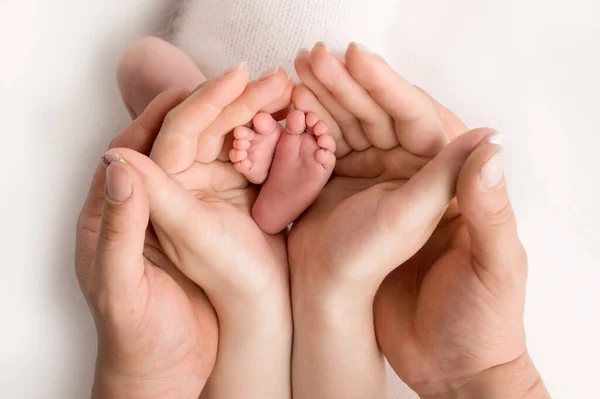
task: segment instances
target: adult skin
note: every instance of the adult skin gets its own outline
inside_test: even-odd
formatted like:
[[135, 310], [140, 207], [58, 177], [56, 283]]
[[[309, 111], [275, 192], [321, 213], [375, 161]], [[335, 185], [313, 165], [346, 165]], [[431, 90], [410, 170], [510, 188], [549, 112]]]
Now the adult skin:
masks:
[[[98, 352], [92, 398], [198, 398], [215, 364], [218, 336], [217, 320], [213, 308], [200, 288], [182, 275], [163, 252], [153, 231], [147, 230], [149, 213], [147, 196], [142, 182], [131, 166], [121, 163], [114, 163], [109, 166], [99, 165], [78, 221], [75, 263], [78, 280], [95, 319], [98, 335]], [[111, 145], [130, 148], [148, 154], [167, 114], [190, 94], [183, 90], [169, 90], [156, 98], [150, 105]]]
[[[94, 315], [98, 332], [99, 348], [93, 397], [157, 397], [198, 398], [215, 363], [218, 331], [214, 310], [201, 289], [182, 275], [165, 254], [152, 229], [146, 234], [149, 211], [147, 191], [138, 174], [130, 165], [107, 158], [108, 167], [99, 166], [78, 223], [76, 257], [76, 269], [80, 284]], [[184, 89], [171, 89], [157, 97], [147, 108], [111, 145], [148, 155], [159, 132], [168, 118], [171, 128], [180, 124], [189, 125], [189, 118], [196, 120], [197, 113], [189, 112], [192, 108], [214, 111], [212, 107], [200, 107], [216, 93], [227, 96], [224, 113], [212, 121], [226, 130], [229, 123], [247, 123], [259, 110], [268, 110], [281, 102], [288, 80], [281, 75], [248, 84], [245, 69], [237, 72], [239, 78], [234, 85], [216, 81], [202, 86], [193, 94]], [[220, 174], [224, 185], [240, 181], [238, 177]]]
[[[547, 397], [546, 389], [526, 353], [523, 323], [526, 268], [525, 253], [520, 242], [504, 183], [499, 136], [489, 129], [468, 130], [456, 116], [400, 77], [379, 57], [354, 44], [349, 47], [344, 65], [320, 43], [310, 52], [300, 53], [295, 65], [299, 75], [310, 91], [296, 90], [293, 103], [300, 109], [316, 112], [330, 127], [338, 142], [336, 174], [312, 208], [293, 226], [289, 241], [295, 327], [293, 372], [295, 397], [384, 397], [384, 366], [374, 336], [397, 374], [422, 397]], [[445, 209], [457, 192], [458, 200]], [[451, 143], [435, 156], [449, 138]]]

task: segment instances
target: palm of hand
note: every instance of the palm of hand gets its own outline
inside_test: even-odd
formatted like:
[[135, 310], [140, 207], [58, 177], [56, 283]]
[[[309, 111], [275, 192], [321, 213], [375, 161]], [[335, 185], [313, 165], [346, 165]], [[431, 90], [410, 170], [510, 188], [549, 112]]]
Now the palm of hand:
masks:
[[[117, 311], [122, 315], [122, 323], [130, 326], [122, 325], [119, 330], [130, 337], [109, 338], [109, 342], [125, 344], [120, 348], [109, 348], [108, 353], [118, 354], [120, 360], [109, 363], [121, 366], [125, 370], [139, 370], [140, 378], [175, 372], [187, 373], [191, 376], [198, 376], [205, 381], [200, 381], [201, 387], [211, 373], [216, 360], [218, 333], [216, 314], [202, 289], [181, 274], [164, 253], [153, 231], [148, 230], [144, 246], [144, 278], [136, 288], [138, 292], [133, 293], [131, 306], [121, 306], [121, 311], [111, 310], [112, 318]], [[122, 364], [122, 359], [129, 359], [131, 363]], [[165, 353], [169, 354], [169, 361], [165, 361]]]
[[[234, 169], [231, 162], [220, 160], [220, 154], [228, 152], [225, 143], [228, 133], [235, 127], [249, 122], [257, 112], [266, 108], [285, 106], [285, 94], [289, 87], [287, 76], [282, 69], [267, 79], [249, 83], [247, 70], [243, 68], [222, 76], [203, 85], [187, 99], [168, 114], [152, 151], [151, 158], [156, 164], [139, 165], [138, 170], [148, 171], [154, 176], [146, 181], [149, 194], [159, 206], [155, 206], [152, 219], [159, 240], [168, 257], [190, 278], [202, 287], [213, 301], [213, 293], [232, 293], [251, 294], [259, 292], [276, 277], [280, 278], [285, 271], [285, 244], [282, 236], [266, 236], [250, 218], [250, 210], [257, 196], [256, 188], [250, 186], [245, 178]], [[141, 163], [148, 162], [137, 157]]]
[[[392, 226], [386, 223], [389, 199], [388, 194], [401, 187], [411, 175], [417, 172], [426, 162], [423, 158], [410, 154], [401, 147], [386, 151], [373, 148], [367, 151], [350, 153], [343, 159], [338, 161], [338, 167], [343, 167], [346, 162], [353, 167], [345, 176], [336, 176], [331, 179], [317, 200], [301, 218], [295, 223], [288, 239], [289, 245], [290, 268], [294, 265], [316, 265], [305, 272], [318, 274], [324, 272], [337, 279], [368, 282], [378, 285], [383, 277], [378, 269], [363, 267], [373, 259], [380, 259], [386, 247], [394, 244], [380, 240]], [[391, 169], [391, 163], [400, 153], [404, 154], [406, 162], [404, 170]], [[309, 255], [312, 259], [303, 259]], [[384, 263], [390, 259], [381, 259]], [[305, 251], [310, 247], [313, 251]]]
[[[379, 342], [386, 354], [394, 354], [389, 359], [400, 376], [413, 387], [435, 381], [456, 380], [477, 374], [495, 365], [511, 361], [523, 353], [525, 345], [523, 336], [510, 336], [506, 332], [523, 330], [521, 317], [509, 303], [518, 303], [522, 298], [500, 298], [485, 285], [473, 266], [469, 236], [461, 216], [440, 224], [427, 244], [413, 257], [389, 275], [378, 293], [375, 303], [376, 328]], [[504, 293], [511, 296], [512, 290]], [[392, 346], [394, 351], [385, 351]]]
[[[378, 341], [401, 378], [415, 389], [421, 384], [465, 378], [474, 375], [495, 365], [511, 361], [523, 353], [525, 347], [524, 334], [514, 337], [514, 331], [523, 331], [521, 311], [514, 312], [524, 300], [521, 296], [523, 279], [515, 279], [515, 284], [499, 296], [497, 288], [487, 285], [474, 263], [469, 235], [458, 204], [455, 199], [428, 241], [411, 259], [396, 268], [384, 281], [376, 297], [374, 309]], [[450, 137], [454, 139], [467, 130], [466, 126], [450, 111], [434, 101], [438, 115]]]
[[[212, 280], [205, 289], [209, 292], [213, 290], [223, 292], [234, 290], [238, 292], [243, 291], [260, 292], [269, 281], [271, 275], [282, 272], [279, 268], [285, 258], [285, 242], [282, 235], [271, 236], [262, 232], [251, 217], [251, 209], [257, 195], [257, 189], [249, 184], [247, 180], [235, 170], [230, 162], [216, 160], [208, 164], [196, 162], [188, 169], [171, 178], [178, 183], [196, 199], [198, 204], [198, 212], [190, 214], [189, 222], [190, 228], [182, 238], [188, 243], [202, 243], [198, 246], [210, 245], [211, 251], [192, 251], [195, 259], [191, 260], [180, 259], [181, 263], [190, 263], [198, 265], [210, 265], [210, 269], [225, 274], [208, 277]], [[235, 287], [213, 286], [222, 283], [226, 285], [234, 283]], [[172, 243], [171, 238], [165, 238], [163, 242]], [[177, 253], [174, 242], [172, 253]]]

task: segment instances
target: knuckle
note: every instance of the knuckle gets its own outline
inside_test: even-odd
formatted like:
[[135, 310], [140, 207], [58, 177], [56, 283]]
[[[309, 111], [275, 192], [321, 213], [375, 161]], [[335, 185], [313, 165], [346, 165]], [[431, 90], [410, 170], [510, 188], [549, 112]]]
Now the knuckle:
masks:
[[120, 216], [121, 216], [119, 211], [114, 209], [113, 207], [107, 206], [104, 211], [104, 214], [102, 219], [100, 231], [99, 230], [100, 239], [107, 242], [118, 242], [122, 237], [126, 235], [126, 224], [119, 221]]
[[487, 210], [484, 214], [484, 216], [490, 226], [495, 227], [502, 226], [514, 222], [514, 214], [510, 203], [507, 199], [503, 199], [501, 203], [495, 204], [492, 210]]
[[175, 121], [176, 123], [180, 111], [178, 108], [174, 108], [166, 114], [166, 115], [163, 122], [163, 126], [167, 127], [172, 125]]

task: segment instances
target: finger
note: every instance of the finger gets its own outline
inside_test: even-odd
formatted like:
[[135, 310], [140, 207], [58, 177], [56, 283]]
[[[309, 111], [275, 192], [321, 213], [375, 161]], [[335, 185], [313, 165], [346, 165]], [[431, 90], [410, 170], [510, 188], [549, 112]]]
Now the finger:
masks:
[[261, 111], [264, 112], [271, 113], [273, 118], [277, 121], [281, 121], [285, 119], [291, 110], [292, 108], [292, 97], [295, 86], [295, 82], [288, 75], [288, 84], [282, 97], [276, 101], [264, 107]]
[[[288, 83], [281, 97], [278, 98], [261, 108], [258, 112], [270, 113], [277, 122], [285, 119], [290, 111], [291, 105], [291, 99], [295, 83], [290, 79], [288, 79]], [[221, 161], [229, 161], [229, 155], [233, 147], [233, 135], [229, 132], [225, 137], [220, 153], [217, 159]], [[274, 98], [273, 92], [274, 94], [281, 88], [275, 88], [267, 94], [270, 98]], [[275, 79], [269, 82], [275, 82], [279, 85], [282, 81], [279, 73]], [[268, 99], [264, 96], [261, 101], [265, 102]], [[226, 129], [230, 127], [226, 126], [219, 129]], [[253, 87], [254, 82], [248, 86]], [[260, 106], [251, 104], [252, 107]], [[237, 125], [232, 128], [235, 129]], [[264, 87], [260, 90], [264, 90]], [[248, 125], [249, 122], [245, 124]]]
[[[446, 208], [454, 196], [457, 179], [460, 172], [467, 159], [476, 146], [488, 135], [492, 132], [491, 129], [476, 129], [461, 136], [442, 150], [442, 152], [426, 165], [412, 178], [401, 187], [389, 192], [384, 196], [381, 204], [382, 216], [386, 218], [386, 223], [399, 239], [409, 236], [413, 238], [410, 245], [402, 246], [401, 250], [403, 257], [414, 254], [429, 238], [443, 214]], [[389, 265], [393, 268], [394, 264]]]
[[[288, 76], [288, 81], [283, 93], [280, 97], [271, 102], [267, 104], [262, 108], [258, 111], [278, 115], [283, 111], [288, 110], [291, 104], [292, 98], [292, 94], [295, 86], [295, 82]], [[279, 77], [277, 81], [279, 84]], [[284, 115], [283, 119], [286, 117]]]
[[447, 133], [449, 140], [453, 140], [461, 134], [469, 130], [462, 120], [455, 114], [450, 110], [440, 103], [427, 92], [423, 89], [417, 86], [414, 86], [430, 99], [443, 126], [446, 133]]
[[486, 143], [478, 148], [469, 158], [460, 174], [458, 182], [457, 198], [470, 235], [472, 247], [472, 254], [476, 267], [487, 273], [480, 273], [484, 278], [489, 275], [493, 276], [492, 281], [507, 281], [501, 277], [516, 277], [518, 281], [524, 282], [527, 270], [526, 255], [518, 236], [516, 219], [509, 199], [503, 171], [503, 152], [500, 143], [501, 136], [497, 134], [489, 137]]
[[402, 146], [414, 153], [421, 156], [433, 157], [445, 146], [448, 141], [442, 125], [429, 98], [391, 69], [385, 61], [355, 44], [351, 44], [346, 53], [346, 63], [350, 73], [358, 83], [367, 90], [372, 97], [395, 121], [395, 128], [398, 139]]
[[[78, 279], [82, 283], [86, 280], [93, 260], [95, 256], [102, 212], [104, 205], [105, 181], [106, 172], [104, 165], [99, 165], [93, 178], [86, 201], [79, 216], [77, 226], [76, 251], [75, 260]], [[181, 103], [190, 94], [186, 89], [174, 88], [166, 91], [153, 100], [142, 114], [134, 121], [118, 136], [111, 143], [110, 148], [119, 147], [126, 147], [145, 154], [149, 152], [167, 113]]]
[[132, 167], [124, 163], [124, 159], [114, 156], [104, 156], [103, 161], [106, 166], [106, 197], [100, 225], [100, 230], [97, 245], [97, 251], [90, 277], [90, 285], [112, 291], [125, 291], [129, 288], [137, 286], [144, 275], [143, 253], [145, 238], [149, 217], [148, 201], [142, 181]]
[[382, 150], [372, 147], [362, 152], [354, 152], [337, 161], [335, 169], [337, 175], [358, 178], [377, 178], [381, 181], [385, 181], [403, 179], [409, 179], [419, 171], [429, 160], [425, 158], [417, 156], [401, 147], [397, 147], [391, 150]]
[[248, 78], [247, 69], [243, 63], [239, 68], [204, 84], [180, 105], [168, 113], [152, 150], [151, 157], [167, 174], [176, 174], [188, 168], [194, 162], [199, 148], [206, 152], [208, 158], [213, 155], [212, 161], [218, 156], [221, 146], [215, 151], [215, 140], [222, 145], [223, 137], [205, 137], [205, 130], [214, 122], [224, 109], [228, 105], [241, 95], [246, 86]]
[[352, 114], [359, 119], [363, 131], [372, 145], [382, 149], [390, 149], [399, 146], [392, 118], [374, 101], [366, 90], [355, 81], [341, 61], [333, 54], [328, 51], [323, 45], [317, 45], [311, 53], [310, 58], [312, 70], [314, 74], [328, 91], [332, 94], [339, 104]]
[[[345, 140], [354, 150], [361, 151], [370, 147], [371, 145], [364, 133], [358, 119], [352, 113], [345, 109], [323, 85], [313, 73], [310, 58], [310, 52], [306, 51], [302, 51], [298, 55], [295, 62], [295, 69], [301, 81], [308, 89], [314, 93], [320, 103], [324, 106], [339, 125]], [[316, 110], [308, 110], [314, 112]]]
[[277, 103], [288, 89], [288, 76], [283, 68], [278, 68], [275, 73], [271, 72], [264, 75], [256, 81], [249, 83], [243, 92], [229, 104], [223, 108], [221, 112], [200, 135], [198, 145], [200, 149], [195, 160], [202, 163], [209, 163], [218, 158], [222, 151], [225, 138], [235, 127], [244, 125], [250, 122], [255, 115], [266, 107]]
[[[190, 225], [189, 221], [197, 212], [202, 210], [201, 203], [196, 197], [202, 197], [202, 193], [192, 194], [170, 178], [160, 167], [147, 157], [130, 149], [116, 148], [107, 152], [107, 156], [119, 157], [136, 170], [144, 184], [148, 198], [151, 219], [155, 227], [163, 231], [171, 237], [186, 237], [186, 232], [195, 231], [195, 226]], [[170, 248], [165, 248], [169, 256], [174, 254], [169, 252]]]
[[324, 122], [329, 129], [331, 137], [336, 141], [336, 157], [340, 158], [346, 155], [352, 151], [352, 149], [344, 138], [339, 125], [327, 110], [320, 102], [317, 98], [307, 87], [302, 84], [298, 84], [295, 89], [292, 96], [292, 100], [295, 108], [307, 113], [312, 112], [318, 115], [319, 119]]

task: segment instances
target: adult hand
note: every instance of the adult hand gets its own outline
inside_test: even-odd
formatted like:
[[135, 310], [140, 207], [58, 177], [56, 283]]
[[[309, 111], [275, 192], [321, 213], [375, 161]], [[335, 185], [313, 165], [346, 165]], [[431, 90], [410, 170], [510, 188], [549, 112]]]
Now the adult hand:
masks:
[[[93, 398], [197, 398], [214, 366], [217, 348], [218, 330], [214, 310], [201, 289], [181, 274], [165, 254], [153, 232], [147, 229], [149, 212], [146, 190], [140, 177], [132, 166], [115, 161], [107, 167], [100, 165], [96, 172], [85, 204], [78, 220], [75, 263], [78, 280], [94, 316], [98, 334], [98, 355], [93, 393]], [[125, 147], [144, 153], [149, 152], [167, 113], [190, 95], [184, 90], [168, 90], [153, 101], [142, 115], [114, 140], [110, 147]]]
[[[302, 393], [310, 392], [325, 397], [383, 397], [385, 393], [385, 366], [376, 341], [373, 323], [373, 300], [382, 281], [392, 270], [409, 259], [429, 238], [453, 197], [458, 174], [473, 148], [494, 132], [486, 128], [472, 131], [445, 147], [448, 138], [429, 98], [394, 72], [383, 60], [351, 44], [347, 52], [345, 65], [319, 43], [310, 53], [300, 54], [296, 62], [297, 72], [305, 86], [299, 86], [293, 95], [296, 108], [317, 113], [328, 125], [338, 145], [336, 175], [328, 184], [316, 202], [293, 227], [288, 240], [295, 328], [294, 385]], [[344, 364], [344, 380], [336, 385], [327, 376], [339, 375], [339, 364]], [[330, 349], [316, 350], [321, 345]]]
[[207, 83], [167, 115], [149, 158], [129, 149], [116, 148], [108, 152], [111, 157], [120, 156], [140, 173], [149, 197], [152, 222], [162, 247], [178, 268], [204, 289], [215, 308], [219, 319], [219, 351], [215, 370], [205, 390], [209, 396], [218, 392], [219, 397], [289, 397], [289, 364], [291, 345], [291, 313], [289, 301], [288, 266], [283, 235], [271, 236], [264, 234], [252, 220], [250, 212], [258, 190], [235, 170], [231, 162], [219, 160], [225, 137], [234, 127], [248, 123], [259, 112], [280, 99], [288, 87], [288, 75], [281, 69], [257, 81], [248, 83], [248, 70], [243, 66]]
[[[431, 238], [418, 253], [388, 276], [381, 287], [375, 301], [376, 330], [379, 343], [390, 363], [399, 376], [422, 397], [495, 398], [540, 398], [549, 396], [527, 353], [523, 320], [527, 271], [527, 258], [517, 233], [517, 228], [503, 176], [502, 151], [497, 138], [478, 147], [467, 160], [458, 178], [457, 197], [458, 201], [436, 229]], [[467, 129], [456, 116], [434, 101], [439, 115], [451, 137], [456, 137]]]

